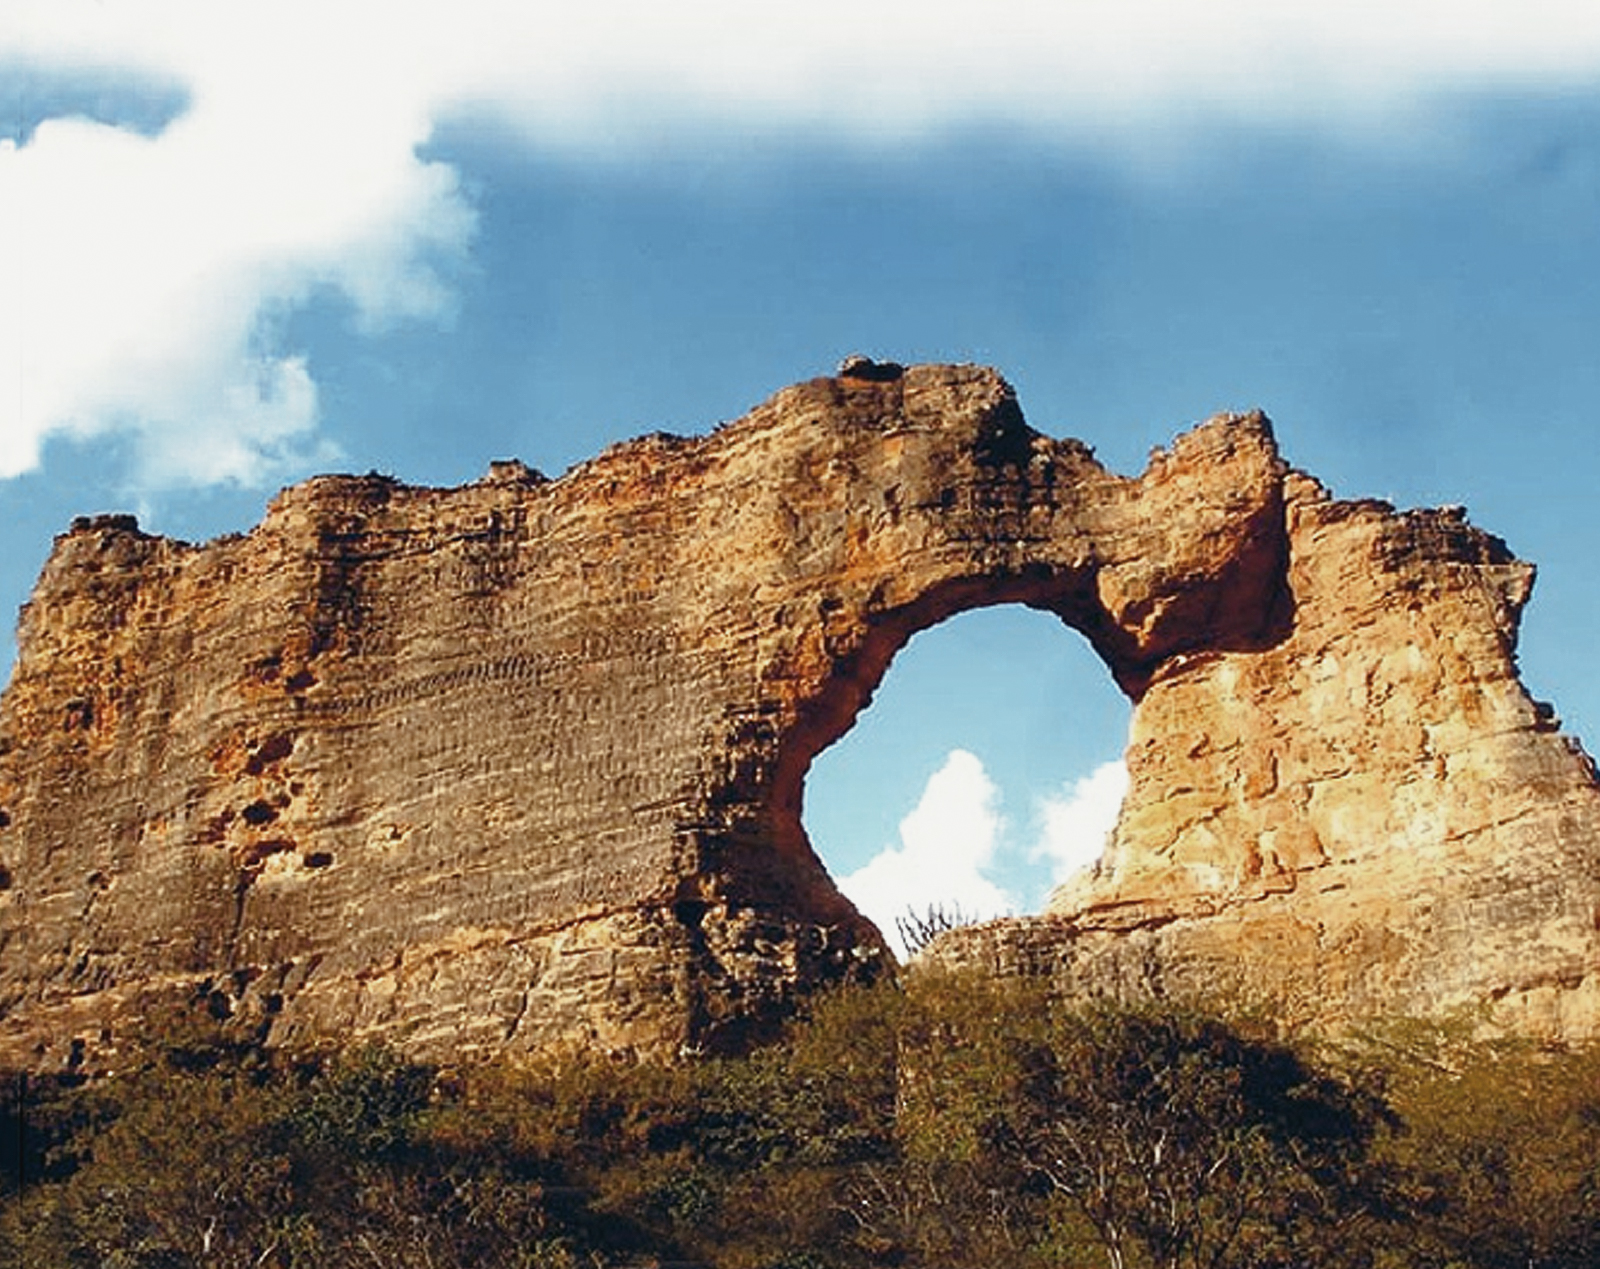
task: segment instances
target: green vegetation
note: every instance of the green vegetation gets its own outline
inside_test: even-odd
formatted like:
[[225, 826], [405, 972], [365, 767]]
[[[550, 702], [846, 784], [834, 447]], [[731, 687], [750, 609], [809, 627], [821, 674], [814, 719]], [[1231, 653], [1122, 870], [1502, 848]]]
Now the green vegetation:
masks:
[[90, 1083], [11, 1077], [0, 1127], [0, 1264], [46, 1269], [466, 1267], [534, 1269], [689, 1264], [741, 1269], [993, 1266], [1132, 1269], [1573, 1269], [1600, 1264], [1600, 1054], [1465, 1041], [1427, 1030], [1337, 1053], [1302, 1052], [1249, 1025], [1166, 1008], [1065, 1007], [1018, 986], [921, 972], [909, 985], [845, 989], [817, 1000], [781, 1043], [745, 1056], [670, 1067], [581, 1056], [440, 1071], [380, 1052], [271, 1054], [189, 1034], [152, 1044], [126, 1072]]

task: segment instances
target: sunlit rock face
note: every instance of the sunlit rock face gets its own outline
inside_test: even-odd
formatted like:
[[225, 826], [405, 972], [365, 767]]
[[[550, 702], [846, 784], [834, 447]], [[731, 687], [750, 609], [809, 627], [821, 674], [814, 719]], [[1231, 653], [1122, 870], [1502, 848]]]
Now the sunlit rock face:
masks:
[[937, 958], [1052, 977], [1066, 992], [1172, 996], [1255, 1006], [1293, 1026], [1343, 1028], [1397, 1015], [1458, 1017], [1478, 1026], [1553, 1039], [1600, 1036], [1600, 803], [1591, 760], [1519, 683], [1513, 649], [1534, 571], [1452, 509], [1398, 513], [1384, 503], [1335, 501], [1309, 477], [1290, 471], [1282, 479], [1285, 536], [1279, 637], [1265, 648], [1203, 648], [1164, 659], [1137, 697], [1126, 759], [1132, 784], [1106, 855], [1096, 870], [1054, 894], [1043, 917], [954, 933], [934, 949]]
[[413, 489], [379, 477], [323, 477], [284, 492], [253, 532], [198, 547], [142, 534], [128, 518], [84, 519], [60, 539], [19, 626], [19, 667], [0, 707], [0, 1062], [109, 1061], [144, 1016], [173, 1003], [274, 1042], [380, 1037], [421, 1055], [461, 1057], [564, 1042], [671, 1053], [743, 1044], [822, 984], [881, 972], [883, 940], [833, 888], [800, 827], [801, 784], [813, 755], [847, 729], [896, 652], [919, 629], [969, 607], [1017, 601], [1053, 612], [1086, 635], [1135, 704], [1129, 797], [1106, 865], [1042, 916], [956, 933], [932, 954], [1094, 989], [1239, 991], [1309, 1022], [1473, 1004], [1523, 1029], [1586, 1035], [1596, 1030], [1597, 792], [1589, 762], [1518, 685], [1512, 646], [1532, 570], [1452, 512], [1396, 513], [1381, 504], [1339, 502], [1283, 464], [1261, 416], [1218, 418], [1180, 438], [1135, 480], [1107, 473], [1083, 444], [1028, 429], [1007, 384], [984, 368], [865, 366], [794, 387], [705, 438], [650, 437], [618, 446], [553, 482], [510, 462], [459, 490]]

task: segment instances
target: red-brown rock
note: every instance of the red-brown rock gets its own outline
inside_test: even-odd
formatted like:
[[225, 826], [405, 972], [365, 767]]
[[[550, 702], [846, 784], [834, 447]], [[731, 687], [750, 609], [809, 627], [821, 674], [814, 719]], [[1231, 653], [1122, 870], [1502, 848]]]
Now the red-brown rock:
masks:
[[850, 725], [895, 653], [917, 630], [971, 606], [1017, 601], [1054, 612], [1089, 638], [1135, 703], [1129, 798], [1106, 864], [1042, 916], [956, 933], [935, 955], [1056, 976], [1066, 987], [1245, 993], [1308, 1022], [1472, 1005], [1517, 1028], [1574, 1036], [1597, 1031], [1600, 795], [1588, 760], [1518, 685], [1512, 651], [1532, 569], [1458, 515], [1337, 501], [1282, 463], [1263, 417], [1221, 417], [1182, 437], [1136, 481], [1105, 472], [1083, 445], [1033, 433], [998, 375], [972, 367], [858, 368], [795, 387], [706, 438], [651, 437], [618, 446], [553, 482], [510, 462], [460, 490], [415, 489], [381, 478], [319, 477], [282, 494], [252, 533], [197, 547], [145, 535], [126, 517], [81, 521], [60, 539], [21, 621], [19, 667], [0, 707], [0, 1061], [42, 1064], [107, 1052], [155, 1002], [186, 1000], [279, 1043], [317, 1036], [384, 1036], [418, 1053], [464, 1055], [571, 1040], [665, 1052], [739, 1043], [820, 984], [876, 971], [886, 958], [880, 936], [839, 896], [807, 843], [798, 812], [809, 761]]

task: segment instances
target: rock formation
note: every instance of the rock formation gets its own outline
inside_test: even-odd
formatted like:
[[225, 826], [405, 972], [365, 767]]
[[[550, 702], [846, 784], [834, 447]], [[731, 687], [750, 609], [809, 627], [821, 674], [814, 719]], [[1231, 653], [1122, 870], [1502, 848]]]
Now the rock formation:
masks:
[[60, 539], [19, 625], [19, 664], [0, 708], [0, 1062], [40, 1065], [107, 1055], [153, 1006], [176, 1000], [276, 1041], [380, 1035], [422, 1054], [471, 1054], [568, 1040], [665, 1052], [739, 1043], [820, 984], [875, 972], [887, 959], [880, 937], [833, 888], [800, 826], [802, 783], [813, 756], [847, 729], [900, 647], [918, 630], [967, 608], [1012, 601], [1051, 611], [1088, 638], [1134, 703], [1130, 797], [1101, 871], [1036, 917], [956, 932], [936, 956], [1055, 977], [1073, 989], [1230, 990], [1310, 1021], [1478, 1005], [1513, 1026], [1573, 1036], [1597, 1032], [1600, 796], [1589, 761], [1519, 686], [1512, 654], [1533, 571], [1457, 513], [1338, 501], [1282, 462], [1262, 416], [1219, 417], [1180, 438], [1136, 480], [1106, 472], [1083, 444], [1032, 432], [1004, 381], [987, 369], [852, 364], [699, 439], [651, 436], [615, 447], [553, 482], [510, 462], [460, 490], [415, 489], [378, 476], [319, 478], [280, 494], [256, 530], [198, 547], [143, 534], [129, 517], [83, 519]]
[[955, 933], [934, 954], [998, 971], [1046, 974], [1066, 989], [1228, 1000], [1264, 1006], [1292, 1025], [1342, 1026], [1388, 1015], [1463, 1015], [1485, 1027], [1555, 1040], [1600, 1037], [1600, 805], [1592, 763], [1574, 739], [1560, 735], [1552, 707], [1529, 700], [1515, 673], [1517, 621], [1534, 573], [1452, 508], [1398, 514], [1384, 503], [1335, 501], [1303, 474], [1284, 477], [1287, 545], [1284, 635], [1270, 647], [1242, 652], [1210, 648], [1169, 658], [1137, 696], [1126, 759], [1132, 784], [1106, 855], [1094, 871], [1055, 893], [1044, 916]]

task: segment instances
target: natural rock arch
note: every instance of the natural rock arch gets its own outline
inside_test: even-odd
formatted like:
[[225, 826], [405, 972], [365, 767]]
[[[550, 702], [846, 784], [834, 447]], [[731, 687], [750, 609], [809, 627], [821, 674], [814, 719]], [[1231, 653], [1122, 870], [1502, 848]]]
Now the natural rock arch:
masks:
[[699, 440], [656, 436], [615, 447], [553, 483], [510, 463], [462, 490], [415, 489], [379, 477], [317, 479], [283, 493], [251, 534], [197, 547], [141, 534], [126, 517], [82, 521], [60, 539], [19, 628], [20, 660], [0, 718], [0, 1058], [35, 1062], [115, 1047], [130, 1018], [161, 995], [195, 1000], [282, 1043], [314, 1034], [384, 1034], [421, 1052], [465, 1053], [570, 1041], [664, 1049], [737, 1042], [817, 984], [874, 970], [882, 942], [839, 896], [806, 843], [797, 808], [807, 763], [844, 728], [910, 634], [968, 606], [1015, 601], [1052, 611], [1087, 636], [1135, 703], [1129, 800], [1101, 874], [1040, 918], [965, 932], [939, 954], [1086, 988], [1254, 992], [1298, 1019], [1482, 1004], [1526, 1029], [1594, 1031], [1597, 794], [1589, 762], [1519, 687], [1512, 648], [1532, 569], [1452, 511], [1398, 513], [1379, 503], [1342, 503], [1284, 464], [1260, 415], [1214, 419], [1156, 454], [1138, 480], [1107, 473], [1084, 445], [1033, 433], [1000, 376], [975, 367], [872, 368], [787, 389], [743, 419]]

